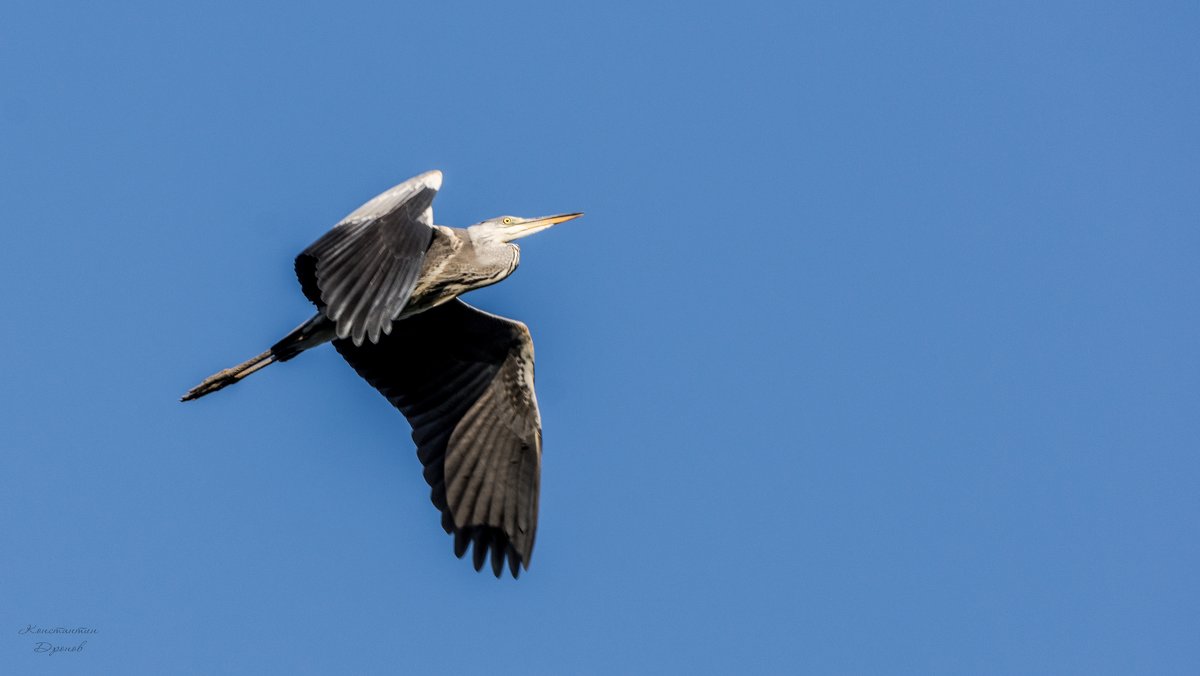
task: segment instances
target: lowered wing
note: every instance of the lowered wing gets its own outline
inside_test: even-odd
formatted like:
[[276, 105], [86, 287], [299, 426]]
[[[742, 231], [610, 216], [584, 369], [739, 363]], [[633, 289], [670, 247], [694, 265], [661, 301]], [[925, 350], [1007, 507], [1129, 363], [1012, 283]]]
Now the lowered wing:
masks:
[[524, 324], [479, 311], [458, 299], [395, 323], [390, 334], [376, 343], [357, 344], [346, 338], [333, 343], [349, 364], [408, 418], [434, 505], [441, 511], [443, 528], [454, 535], [455, 554], [461, 558], [473, 542], [473, 564], [478, 571], [490, 554], [492, 570], [499, 578], [505, 559], [514, 578], [522, 567], [528, 568], [536, 534], [541, 456], [541, 424], [533, 386], [534, 372], [532, 339]]

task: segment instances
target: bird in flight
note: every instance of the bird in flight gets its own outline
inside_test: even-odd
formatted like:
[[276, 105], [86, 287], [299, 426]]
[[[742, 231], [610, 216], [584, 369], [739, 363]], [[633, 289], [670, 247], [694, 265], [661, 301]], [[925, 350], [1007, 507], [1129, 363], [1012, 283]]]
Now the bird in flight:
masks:
[[443, 181], [441, 171], [430, 171], [401, 183], [363, 204], [296, 257], [295, 268], [304, 295], [318, 308], [316, 314], [257, 357], [210, 376], [183, 396], [182, 401], [197, 399], [235, 383], [270, 364], [284, 361], [329, 341], [357, 373], [381, 393], [407, 418], [434, 504], [441, 512], [443, 529], [454, 537], [454, 553], [461, 559], [473, 542], [473, 566], [480, 571], [488, 557], [498, 578], [506, 562], [513, 577], [528, 568], [536, 534], [542, 446], [541, 425], [534, 388], [534, 351], [526, 325], [479, 310], [457, 298], [463, 293], [502, 281], [518, 267], [520, 249], [513, 241], [583, 215], [575, 213], [536, 218], [501, 216], [462, 229], [433, 224], [432, 202]]

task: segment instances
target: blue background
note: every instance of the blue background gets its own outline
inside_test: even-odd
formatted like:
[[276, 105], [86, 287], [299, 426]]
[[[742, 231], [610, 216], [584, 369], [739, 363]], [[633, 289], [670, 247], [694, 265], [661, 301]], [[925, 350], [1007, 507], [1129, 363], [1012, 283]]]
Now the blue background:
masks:
[[[1193, 2], [853, 3], [422, 4], [8, 3], [0, 23], [0, 274], [6, 319], [1, 333], [0, 672], [7, 674], [661, 673], [1188, 674], [1200, 673], [1200, 378], [1197, 256], [1200, 252], [1200, 7]], [[470, 302], [528, 323], [536, 341], [545, 448], [539, 541], [529, 574], [500, 582], [455, 559], [424, 485], [404, 419], [326, 348], [190, 405], [176, 399], [205, 375], [256, 354], [312, 313], [291, 272], [292, 256], [365, 199], [431, 167], [446, 172], [436, 221], [463, 226], [491, 216], [584, 210], [588, 216], [523, 241], [522, 269]], [[34, 655], [25, 625], [97, 627], [81, 654]]]

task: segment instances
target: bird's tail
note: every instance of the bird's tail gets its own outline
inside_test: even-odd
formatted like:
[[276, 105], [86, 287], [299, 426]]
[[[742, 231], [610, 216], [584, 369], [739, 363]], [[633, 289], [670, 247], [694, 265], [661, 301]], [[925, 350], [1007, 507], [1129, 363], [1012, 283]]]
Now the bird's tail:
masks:
[[214, 392], [239, 381], [243, 378], [276, 361], [276, 357], [272, 350], [267, 350], [259, 355], [236, 366], [221, 371], [208, 377], [181, 397], [181, 401], [193, 400]]
[[334, 337], [334, 324], [322, 315], [317, 314], [294, 330], [266, 351], [255, 357], [238, 365], [221, 371], [210, 376], [182, 396], [181, 401], [187, 401], [199, 398], [233, 384], [268, 365], [277, 361], [287, 361], [301, 352], [329, 341]]

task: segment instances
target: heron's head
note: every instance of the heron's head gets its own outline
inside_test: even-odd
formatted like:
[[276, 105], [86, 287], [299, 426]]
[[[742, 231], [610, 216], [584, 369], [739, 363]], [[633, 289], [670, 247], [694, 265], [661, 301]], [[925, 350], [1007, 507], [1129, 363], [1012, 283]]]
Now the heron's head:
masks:
[[475, 225], [469, 226], [468, 230], [474, 240], [484, 242], [511, 242], [516, 239], [527, 236], [546, 229], [554, 225], [580, 217], [583, 213], [571, 213], [551, 216], [534, 218], [525, 218], [513, 216], [503, 216], [486, 220]]

